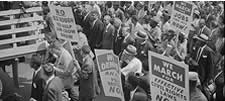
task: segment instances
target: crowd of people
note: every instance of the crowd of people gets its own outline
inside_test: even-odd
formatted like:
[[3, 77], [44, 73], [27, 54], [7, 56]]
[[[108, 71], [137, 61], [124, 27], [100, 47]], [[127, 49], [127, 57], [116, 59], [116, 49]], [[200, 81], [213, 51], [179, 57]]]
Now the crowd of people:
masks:
[[[188, 65], [189, 67], [190, 101], [224, 101], [225, 94], [224, 77], [224, 2], [218, 1], [193, 1], [194, 6], [193, 15], [193, 19], [189, 33], [180, 32], [174, 29], [170, 22], [174, 1], [85, 1], [73, 1], [75, 2], [64, 1], [60, 2], [44, 1], [42, 2], [19, 2], [26, 7], [40, 6], [44, 9], [42, 14], [46, 22], [43, 32], [49, 45], [46, 51], [39, 52], [33, 55], [31, 61], [30, 66], [35, 70], [32, 82], [32, 91], [30, 101], [94, 101], [95, 97], [102, 94], [103, 91], [96, 63], [95, 49], [102, 49], [113, 50], [114, 54], [118, 56], [120, 60], [122, 85], [124, 94], [125, 101], [151, 101], [150, 83], [148, 57], [148, 51], [152, 51]], [[72, 7], [79, 37], [79, 41], [71, 43], [73, 47], [72, 51], [75, 57], [72, 56], [71, 51], [65, 48], [68, 42], [58, 38], [54, 30], [52, 19], [50, 12], [49, 5], [55, 5], [65, 7]], [[4, 9], [6, 5], [2, 1], [0, 4], [1, 9]], [[79, 85], [79, 89], [75, 88]]]

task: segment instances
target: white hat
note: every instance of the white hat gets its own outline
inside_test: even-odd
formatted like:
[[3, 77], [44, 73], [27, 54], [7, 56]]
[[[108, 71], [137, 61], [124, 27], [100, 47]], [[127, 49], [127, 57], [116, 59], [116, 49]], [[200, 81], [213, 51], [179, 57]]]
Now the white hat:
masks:
[[198, 73], [196, 72], [189, 72], [188, 75], [190, 81], [198, 81], [199, 80]]
[[199, 34], [201, 35], [195, 35], [193, 38], [200, 40], [205, 42], [208, 41], [208, 36], [204, 34]]

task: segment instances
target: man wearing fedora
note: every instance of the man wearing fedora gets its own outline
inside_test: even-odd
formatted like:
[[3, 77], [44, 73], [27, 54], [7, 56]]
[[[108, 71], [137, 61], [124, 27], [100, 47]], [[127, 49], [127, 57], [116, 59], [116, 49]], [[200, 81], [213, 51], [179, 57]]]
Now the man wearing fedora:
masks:
[[201, 81], [203, 93], [207, 96], [208, 100], [210, 95], [211, 94], [209, 94], [207, 89], [208, 89], [209, 82], [211, 81], [213, 77], [212, 78], [214, 70], [212, 55], [213, 51], [210, 47], [207, 46], [208, 36], [204, 34], [199, 34], [201, 35], [194, 36], [194, 39], [196, 39], [196, 42], [194, 47], [193, 48], [193, 53], [191, 55], [194, 60], [198, 63], [197, 73], [199, 74], [200, 81]]
[[121, 60], [127, 63], [127, 65], [121, 69], [122, 74], [126, 76], [125, 77], [129, 74], [127, 73], [133, 72], [137, 75], [141, 75], [143, 74], [142, 71], [142, 63], [139, 59], [135, 57], [137, 55], [137, 51], [136, 47], [132, 45], [128, 45], [127, 47], [123, 52]]
[[188, 78], [189, 76], [189, 82], [190, 96], [190, 101], [208, 101], [206, 97], [202, 92], [197, 86], [198, 86], [198, 82], [199, 78], [198, 77], [198, 73], [194, 72], [189, 72], [188, 75], [189, 73]]

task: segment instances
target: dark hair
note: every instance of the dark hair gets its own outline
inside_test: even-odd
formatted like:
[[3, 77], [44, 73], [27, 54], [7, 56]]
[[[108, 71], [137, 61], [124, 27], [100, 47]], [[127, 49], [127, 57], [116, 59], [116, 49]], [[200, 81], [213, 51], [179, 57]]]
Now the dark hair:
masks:
[[126, 2], [124, 1], [120, 1], [120, 6], [123, 7], [124, 6]]
[[138, 21], [138, 17], [136, 15], [132, 15], [132, 19], [136, 21]]
[[113, 4], [111, 1], [107, 1], [105, 5], [109, 8], [111, 8]]
[[44, 75], [45, 74], [48, 76], [52, 76], [55, 72], [54, 68], [53, 67], [52, 65], [51, 67], [51, 63], [48, 63], [42, 66], [42, 67], [44, 71]]
[[178, 37], [178, 38], [181, 44], [182, 43], [183, 43], [185, 39], [185, 36], [184, 35], [180, 33]]

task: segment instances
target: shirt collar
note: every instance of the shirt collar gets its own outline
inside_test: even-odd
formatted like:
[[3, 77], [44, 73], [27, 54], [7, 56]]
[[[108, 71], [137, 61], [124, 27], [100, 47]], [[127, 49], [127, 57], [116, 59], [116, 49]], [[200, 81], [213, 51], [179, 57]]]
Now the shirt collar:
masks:
[[87, 58], [89, 54], [87, 55], [83, 58], [83, 62], [84, 62], [86, 58]]
[[107, 30], [110, 25], [110, 22], [106, 27]]
[[97, 19], [93, 21], [93, 23], [92, 27], [93, 27], [98, 19]]
[[36, 70], [34, 71], [35, 73], [35, 75], [41, 70], [41, 66]]
[[87, 16], [89, 15], [90, 11], [85, 15], [83, 20], [86, 20]]
[[46, 84], [48, 84], [53, 78], [54, 80], [55, 75], [52, 75], [51, 78], [50, 76], [48, 80], [46, 80]]

